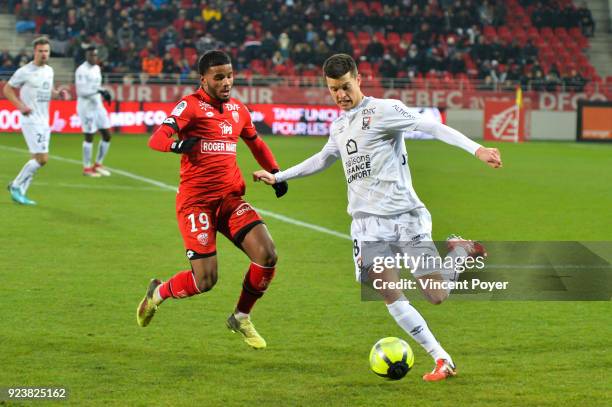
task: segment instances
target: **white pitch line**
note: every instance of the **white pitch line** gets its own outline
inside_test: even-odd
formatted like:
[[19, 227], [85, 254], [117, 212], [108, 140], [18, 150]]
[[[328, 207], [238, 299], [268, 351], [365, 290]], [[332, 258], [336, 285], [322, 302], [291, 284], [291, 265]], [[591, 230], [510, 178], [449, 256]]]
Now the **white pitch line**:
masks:
[[[259, 212], [269, 217], [274, 218], [283, 222], [291, 224], [344, 239], [351, 240], [350, 236], [325, 227], [305, 222], [282, 215], [271, 211], [255, 208]], [[150, 178], [145, 177], [126, 171], [115, 168], [106, 167], [112, 172], [137, 181], [155, 186], [159, 188], [175, 192], [177, 191], [177, 186], [173, 186]], [[55, 160], [82, 166], [82, 161], [72, 159], [50, 154], [49, 157]], [[0, 149], [21, 153], [28, 153], [28, 150], [0, 145]]]

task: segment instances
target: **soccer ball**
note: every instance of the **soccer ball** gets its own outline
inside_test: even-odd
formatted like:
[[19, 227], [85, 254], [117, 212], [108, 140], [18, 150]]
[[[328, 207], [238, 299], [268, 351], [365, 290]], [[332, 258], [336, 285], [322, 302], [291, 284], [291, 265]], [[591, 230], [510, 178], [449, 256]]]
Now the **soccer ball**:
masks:
[[404, 377], [412, 367], [414, 363], [414, 355], [410, 346], [403, 340], [396, 337], [388, 337], [379, 340], [371, 349], [369, 360], [372, 371], [378, 375], [384, 377], [394, 380], [398, 380]]

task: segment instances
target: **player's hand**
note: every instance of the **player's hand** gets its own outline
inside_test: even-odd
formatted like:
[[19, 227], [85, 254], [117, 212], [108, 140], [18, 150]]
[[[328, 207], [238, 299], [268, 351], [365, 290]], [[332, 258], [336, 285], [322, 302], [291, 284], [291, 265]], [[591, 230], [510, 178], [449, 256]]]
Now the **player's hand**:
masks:
[[33, 110], [29, 107], [24, 105], [23, 107], [18, 110], [25, 116], [28, 116], [32, 111]]
[[171, 145], [170, 150], [171, 151], [178, 154], [187, 153], [191, 151], [196, 143], [201, 139], [198, 137], [191, 137], [186, 139], [174, 141]]
[[502, 167], [502, 162], [499, 150], [497, 148], [493, 148], [479, 147], [475, 154], [480, 160], [484, 162], [488, 165], [493, 168], [497, 168]]
[[112, 100], [112, 99], [111, 95], [109, 91], [104, 89], [97, 90], [99, 91], [97, 92], [100, 93], [102, 97], [107, 104], [110, 104]]
[[[288, 191], [288, 184], [285, 180], [281, 182], [275, 182], [272, 186], [275, 192], [276, 198], [280, 198], [285, 195]], [[272, 175], [280, 171], [277, 169], [272, 170]]]
[[258, 170], [253, 173], [253, 180], [256, 182], [263, 182], [267, 185], [273, 185], [276, 183], [276, 179], [274, 175], [271, 173], [265, 170]]

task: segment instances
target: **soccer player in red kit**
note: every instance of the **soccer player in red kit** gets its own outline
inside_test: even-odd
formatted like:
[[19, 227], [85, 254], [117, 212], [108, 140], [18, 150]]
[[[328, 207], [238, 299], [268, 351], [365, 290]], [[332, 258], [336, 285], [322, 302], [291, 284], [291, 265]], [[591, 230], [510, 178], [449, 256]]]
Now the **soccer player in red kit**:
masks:
[[[242, 138], [260, 165], [270, 171], [277, 172], [279, 167], [270, 149], [257, 134], [247, 108], [239, 101], [230, 97], [233, 80], [233, 71], [229, 55], [215, 49], [205, 53], [199, 60], [198, 67], [201, 78], [201, 87], [194, 93], [184, 97], [149, 139], [149, 146], [155, 150], [181, 154], [180, 183], [176, 201], [176, 214], [191, 269], [180, 272], [164, 282], [157, 279], [151, 280], [146, 293], [137, 310], [137, 323], [143, 327], [148, 325], [160, 305], [165, 299], [189, 297], [211, 290], [217, 281], [216, 235], [219, 230], [249, 257], [251, 264], [244, 278], [242, 291], [235, 309], [227, 321], [227, 328], [242, 334], [246, 343], [256, 349], [266, 348], [266, 342], [255, 329], [249, 317], [253, 305], [263, 295], [274, 276], [277, 258], [273, 241], [262, 219], [252, 206], [241, 198], [245, 192], [245, 182], [236, 161], [237, 138]], [[274, 189], [278, 198], [284, 195], [288, 188], [286, 183]]]

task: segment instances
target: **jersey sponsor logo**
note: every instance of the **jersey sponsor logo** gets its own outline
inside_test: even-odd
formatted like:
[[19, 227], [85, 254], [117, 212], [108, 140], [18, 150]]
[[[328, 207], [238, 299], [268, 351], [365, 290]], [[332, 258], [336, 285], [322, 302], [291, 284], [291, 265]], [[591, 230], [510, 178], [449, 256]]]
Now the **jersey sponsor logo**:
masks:
[[202, 140], [201, 145], [201, 153], [206, 154], [214, 153], [223, 154], [228, 154], [235, 155], [236, 153], [237, 144], [235, 142], [223, 141], [210, 141]]
[[237, 111], [240, 109], [240, 105], [239, 104], [227, 103], [224, 105], [225, 110], [230, 111]]
[[208, 103], [203, 101], [199, 101], [199, 107], [203, 110], [208, 111], [206, 110], [211, 110], [214, 108]]
[[397, 105], [393, 105], [394, 110], [396, 110], [399, 114], [408, 119], [412, 120], [416, 120], [416, 117], [412, 114], [403, 109], [401, 106], [396, 104]]
[[360, 155], [349, 158], [345, 161], [344, 166], [348, 185], [349, 184], [358, 179], [369, 177], [371, 174], [371, 159], [369, 154], [364, 155]]
[[232, 117], [235, 123], [239, 123], [239, 121], [240, 117], [238, 112], [236, 111], [232, 111]]
[[219, 123], [220, 130], [221, 128], [222, 135], [231, 135], [233, 132], [233, 128], [231, 124], [225, 120]]
[[349, 138], [346, 144], [346, 147], [348, 155], [351, 155], [358, 152], [357, 144], [355, 140]]
[[367, 108], [362, 110], [362, 114], [363, 116], [370, 115], [374, 115], [376, 107], [371, 107], [373, 108]]
[[180, 116], [182, 112], [186, 109], [187, 105], [187, 102], [183, 100], [184, 101], [179, 102], [172, 111], [171, 114], [173, 116]]
[[209, 241], [209, 235], [207, 232], [203, 232], [199, 234], [196, 237], [199, 243], [204, 246], [207, 246]]
[[243, 203], [238, 207], [236, 211], [235, 211], [237, 216], [240, 216], [249, 211], [253, 210], [253, 208], [247, 203]]
[[369, 130], [370, 128], [371, 121], [372, 117], [370, 116], [364, 116], [362, 119], [362, 130]]

